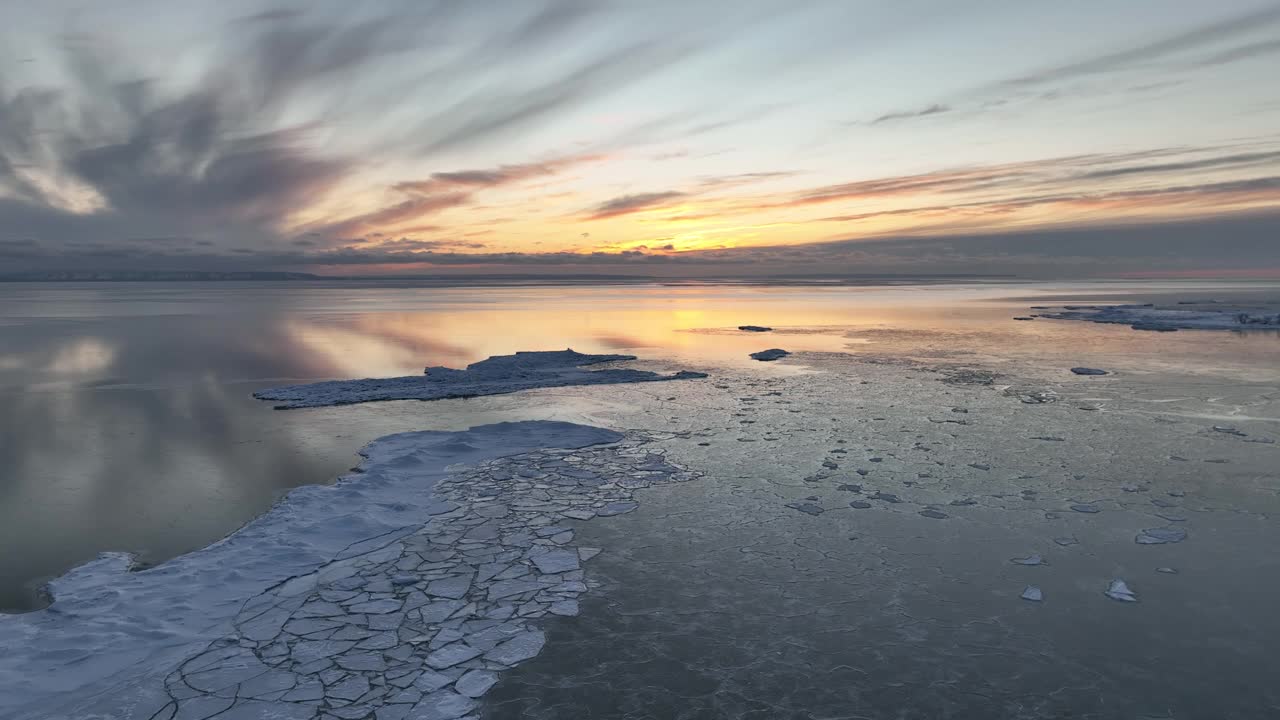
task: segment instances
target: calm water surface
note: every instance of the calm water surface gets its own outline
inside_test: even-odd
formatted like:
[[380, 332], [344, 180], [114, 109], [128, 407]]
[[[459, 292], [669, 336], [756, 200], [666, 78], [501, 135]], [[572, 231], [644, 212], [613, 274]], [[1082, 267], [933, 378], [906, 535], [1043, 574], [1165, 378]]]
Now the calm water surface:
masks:
[[[249, 397], [254, 389], [281, 383], [323, 379], [417, 374], [427, 365], [460, 366], [498, 353], [569, 348], [585, 352], [625, 352], [693, 367], [747, 366], [746, 353], [778, 345], [787, 349], [966, 356], [982, 362], [1017, 360], [1035, 367], [1105, 363], [1135, 372], [1203, 373], [1224, 380], [1274, 380], [1280, 373], [1280, 333], [1135, 333], [1127, 328], [1074, 323], [1010, 321], [1038, 298], [1224, 297], [1244, 291], [1280, 295], [1278, 285], [1162, 283], [908, 285], [869, 287], [674, 286], [418, 288], [394, 284], [149, 283], [0, 284], [0, 611], [38, 607], [40, 583], [105, 550], [128, 550], [153, 563], [205, 545], [253, 518], [292, 486], [331, 480], [355, 462], [355, 451], [367, 441], [389, 432], [497, 421], [510, 415], [488, 406], [441, 416], [439, 404], [401, 403], [280, 413]], [[744, 335], [732, 329], [744, 323], [772, 325], [781, 331], [769, 336]], [[760, 365], [760, 373], [787, 371]]]

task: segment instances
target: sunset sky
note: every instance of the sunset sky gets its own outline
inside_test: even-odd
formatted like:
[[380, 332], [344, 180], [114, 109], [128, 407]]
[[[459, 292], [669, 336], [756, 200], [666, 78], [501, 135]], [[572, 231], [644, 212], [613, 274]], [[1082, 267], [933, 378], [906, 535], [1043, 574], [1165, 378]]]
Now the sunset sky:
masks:
[[1143, 0], [1042, 3], [1022, 0], [784, 1], [458, 0], [280, 5], [251, 2], [0, 0], [0, 270], [113, 269], [289, 269], [334, 274], [477, 272], [614, 273], [665, 275], [912, 272], [1096, 275], [1137, 272], [1268, 274], [1280, 267], [1280, 2]]

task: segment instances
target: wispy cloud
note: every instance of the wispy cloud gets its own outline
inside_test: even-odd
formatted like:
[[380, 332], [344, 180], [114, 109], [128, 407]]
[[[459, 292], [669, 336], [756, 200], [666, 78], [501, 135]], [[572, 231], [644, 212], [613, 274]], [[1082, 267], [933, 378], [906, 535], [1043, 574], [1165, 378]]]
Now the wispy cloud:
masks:
[[605, 219], [634, 213], [669, 204], [670, 201], [684, 198], [687, 193], [676, 191], [665, 191], [627, 195], [614, 198], [601, 203], [590, 210], [588, 217], [593, 220]]
[[1202, 26], [1155, 41], [1082, 60], [1047, 68], [1006, 81], [1005, 86], [1029, 86], [1074, 79], [1132, 67], [1137, 64], [1160, 60], [1191, 51], [1199, 50], [1280, 23], [1280, 4], [1261, 9]]
[[397, 229], [403, 232], [411, 232], [412, 228], [402, 227], [406, 223], [419, 223], [426, 218], [446, 210], [472, 204], [478, 194], [482, 191], [555, 175], [570, 167], [600, 160], [600, 155], [579, 155], [553, 159], [538, 163], [510, 164], [493, 168], [434, 173], [425, 180], [400, 182], [391, 186], [388, 191], [400, 199], [388, 206], [338, 221], [312, 227], [307, 230], [327, 237], [344, 240], [357, 236], [365, 236], [383, 229]]
[[869, 125], [879, 125], [887, 123], [947, 113], [952, 111], [951, 106], [940, 104], [932, 104], [928, 106], [917, 110], [894, 112], [882, 115], [872, 120]]

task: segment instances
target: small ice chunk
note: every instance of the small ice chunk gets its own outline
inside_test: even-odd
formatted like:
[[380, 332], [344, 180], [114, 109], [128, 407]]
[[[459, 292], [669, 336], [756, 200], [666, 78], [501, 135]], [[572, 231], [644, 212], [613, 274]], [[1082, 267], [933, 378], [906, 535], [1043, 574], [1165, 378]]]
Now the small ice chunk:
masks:
[[472, 582], [472, 575], [464, 574], [444, 578], [430, 582], [427, 586], [426, 593], [431, 596], [453, 599], [460, 599], [466, 596]]
[[820, 506], [810, 503], [787, 503], [786, 507], [794, 509], [812, 516], [816, 516], [822, 514], [825, 510]]
[[350, 609], [352, 613], [373, 614], [382, 614], [394, 612], [400, 609], [403, 603], [400, 600], [392, 598], [373, 600], [352, 605]]
[[456, 642], [438, 649], [426, 657], [426, 665], [437, 670], [442, 670], [472, 659], [480, 655], [480, 651], [460, 642]]
[[545, 636], [541, 630], [523, 631], [485, 654], [485, 659], [495, 663], [511, 666], [528, 659], [538, 654], [545, 643]]
[[945, 519], [949, 517], [948, 515], [932, 508], [927, 508], [927, 509], [919, 511], [918, 515], [933, 519]]
[[1076, 512], [1088, 514], [1095, 514], [1101, 512], [1096, 506], [1089, 504], [1073, 504], [1069, 508]]
[[1085, 367], [1074, 367], [1069, 370], [1075, 374], [1085, 376], [1100, 376], [1110, 374], [1106, 371], [1101, 369]]
[[1114, 579], [1104, 593], [1108, 597], [1114, 600], [1125, 602], [1138, 602], [1137, 597], [1122, 579]]
[[773, 361], [789, 355], [788, 351], [777, 348], [773, 348], [749, 354], [751, 358], [760, 361]]
[[1028, 566], [1036, 566], [1045, 564], [1042, 557], [1038, 554], [1034, 553], [1026, 557], [1016, 558], [1011, 558], [1010, 562], [1021, 565]]
[[1041, 602], [1043, 599], [1043, 594], [1040, 588], [1028, 585], [1024, 589], [1020, 597], [1025, 600], [1036, 602]]
[[1063, 537], [1054, 538], [1054, 542], [1059, 545], [1065, 547], [1079, 544], [1078, 539], [1073, 536], [1067, 536]]
[[487, 692], [498, 681], [498, 676], [493, 672], [482, 670], [471, 670], [459, 678], [455, 684], [455, 690], [462, 695], [472, 698], [478, 698]]
[[457, 718], [461, 718], [474, 709], [476, 705], [475, 701], [451, 690], [441, 690], [423, 697], [411, 710], [411, 718], [426, 720], [453, 720]]
[[606, 504], [604, 507], [597, 510], [597, 514], [601, 517], [606, 517], [628, 513], [635, 510], [638, 506], [638, 503], [633, 501], [617, 501]]
[[1160, 544], [1177, 543], [1186, 539], [1187, 535], [1187, 531], [1177, 527], [1167, 526], [1158, 528], [1144, 529], [1135, 537], [1135, 542], [1139, 544]]
[[540, 572], [551, 574], [573, 571], [579, 569], [579, 554], [573, 550], [552, 550], [547, 552], [533, 555], [530, 559]]
[[1178, 570], [1174, 568], [1170, 567], [1160, 567], [1155, 569], [1158, 572], [1166, 574], [1178, 574]]

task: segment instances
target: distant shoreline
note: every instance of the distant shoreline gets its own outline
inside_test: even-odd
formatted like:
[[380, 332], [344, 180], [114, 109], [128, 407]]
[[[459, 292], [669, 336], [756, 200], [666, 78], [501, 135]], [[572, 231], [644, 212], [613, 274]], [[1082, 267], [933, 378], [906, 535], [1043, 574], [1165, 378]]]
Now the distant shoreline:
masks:
[[31, 272], [0, 275], [0, 283], [119, 282], [217, 282], [240, 281], [269, 282], [343, 282], [445, 286], [480, 285], [623, 285], [648, 284], [671, 285], [818, 285], [822, 286], [979, 281], [1022, 281], [1027, 279], [1012, 275], [980, 275], [958, 274], [913, 275], [891, 274], [736, 277], [664, 277], [621, 275], [516, 275], [494, 274], [456, 275], [334, 276], [294, 272], [246, 271], [238, 272], [190, 271], [104, 271], [100, 272]]

